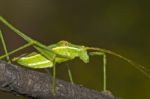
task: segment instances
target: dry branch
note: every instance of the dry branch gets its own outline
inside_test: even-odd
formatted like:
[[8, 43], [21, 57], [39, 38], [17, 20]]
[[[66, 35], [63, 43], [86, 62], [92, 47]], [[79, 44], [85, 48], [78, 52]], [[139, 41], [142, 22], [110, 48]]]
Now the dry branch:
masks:
[[108, 94], [101, 92], [101, 93], [96, 91], [85, 88], [78, 85], [73, 85], [67, 82], [61, 80], [57, 80], [57, 94], [54, 98], [50, 91], [51, 85], [51, 78], [48, 74], [39, 72], [39, 71], [23, 68], [22, 67], [6, 63], [5, 61], [0, 61], [0, 90], [5, 92], [12, 93], [17, 95], [21, 95], [27, 97], [29, 97], [37, 99], [119, 99], [109, 94]]

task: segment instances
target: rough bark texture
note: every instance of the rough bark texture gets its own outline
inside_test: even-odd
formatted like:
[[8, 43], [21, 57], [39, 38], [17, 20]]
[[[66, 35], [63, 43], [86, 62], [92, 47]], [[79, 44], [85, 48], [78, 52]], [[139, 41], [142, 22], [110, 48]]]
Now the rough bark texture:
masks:
[[55, 97], [52, 95], [50, 90], [51, 86], [51, 78], [48, 74], [39, 72], [39, 71], [23, 68], [22, 67], [6, 63], [7, 62], [1, 61], [0, 62], [0, 90], [3, 91], [18, 95], [22, 95], [26, 97], [29, 97], [37, 99], [119, 99], [109, 94], [101, 92], [96, 92], [96, 91], [85, 88], [78, 85], [73, 85], [67, 82], [61, 80], [57, 80], [57, 94]]

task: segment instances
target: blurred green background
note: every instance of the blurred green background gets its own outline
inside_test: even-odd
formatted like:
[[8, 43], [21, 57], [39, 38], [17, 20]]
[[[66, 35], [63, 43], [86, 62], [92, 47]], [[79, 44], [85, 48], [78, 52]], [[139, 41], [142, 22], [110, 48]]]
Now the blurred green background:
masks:
[[[146, 0], [114, 0], [116, 1], [108, 0], [48, 0], [0, 0], [0, 15], [4, 17], [10, 21], [17, 27], [28, 35], [48, 45], [49, 44], [55, 43], [61, 40], [66, 40], [76, 44], [83, 44], [83, 45], [99, 47], [109, 49], [127, 57], [133, 60], [138, 63], [143, 64], [146, 68], [150, 69], [150, 29], [150, 1]], [[134, 68], [129, 64], [113, 56], [109, 55], [107, 56], [108, 64], [107, 68], [108, 82], [108, 89], [115, 95], [124, 99], [150, 99], [150, 80]], [[85, 64], [78, 59], [71, 62], [69, 62], [74, 78], [75, 82], [84, 86], [91, 89], [102, 91], [102, 58], [96, 57], [91, 57], [90, 64]], [[12, 50], [20, 46], [25, 43], [21, 38], [16, 35], [2, 24], [0, 24], [4, 33], [5, 38], [7, 41], [8, 50]], [[65, 64], [59, 64], [57, 67], [57, 77], [64, 80], [68, 80], [67, 72]], [[0, 98], [10, 99], [17, 99], [18, 97], [3, 93], [1, 93]], [[27, 52], [23, 51], [17, 54], [17, 55]]]

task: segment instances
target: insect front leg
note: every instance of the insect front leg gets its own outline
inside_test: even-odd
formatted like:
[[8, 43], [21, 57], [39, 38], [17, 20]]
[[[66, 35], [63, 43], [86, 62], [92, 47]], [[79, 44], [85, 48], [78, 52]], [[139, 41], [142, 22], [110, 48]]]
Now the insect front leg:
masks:
[[107, 78], [106, 69], [106, 65], [107, 59], [106, 58], [106, 54], [102, 52], [90, 52], [90, 55], [96, 55], [104, 57], [103, 58], [103, 91], [107, 91]]

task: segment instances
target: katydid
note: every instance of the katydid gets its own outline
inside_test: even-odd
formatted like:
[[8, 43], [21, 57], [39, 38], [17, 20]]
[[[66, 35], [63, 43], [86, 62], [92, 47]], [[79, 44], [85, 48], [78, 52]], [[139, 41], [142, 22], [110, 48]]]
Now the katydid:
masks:
[[[86, 47], [82, 45], [77, 45], [69, 43], [71, 42], [63, 41], [59, 41], [58, 43], [48, 46], [48, 48], [59, 54], [70, 57], [70, 59], [68, 59], [64, 57], [56, 57], [55, 60], [56, 63], [61, 63], [66, 61], [71, 60], [77, 57], [79, 57], [84, 63], [88, 63], [89, 61], [89, 56], [95, 56], [93, 55], [103, 56], [103, 90], [105, 91], [107, 90], [106, 85], [106, 64], [107, 60], [106, 57], [106, 53], [109, 54], [116, 56], [119, 58], [120, 58], [131, 64], [133, 66], [140, 71], [150, 79], [150, 76], [148, 72], [146, 72], [146, 70], [144, 66], [137, 64], [125, 57], [121, 56], [121, 55], [106, 49], [91, 47]], [[53, 62], [52, 62], [46, 58], [41, 54], [39, 53], [33, 52], [31, 53], [20, 57], [16, 57], [12, 60], [14, 61], [18, 61], [16, 62], [26, 67], [31, 68], [39, 69], [42, 68], [49, 68], [53, 67]], [[69, 78], [72, 79], [72, 76]]]
[[[9, 59], [9, 55], [10, 55], [28, 47], [33, 46], [37, 51], [38, 52], [33, 52], [24, 56], [14, 58], [13, 60], [26, 67], [35, 69], [48, 68], [53, 68], [53, 72], [52, 91], [55, 96], [56, 87], [55, 84], [56, 83], [55, 79], [56, 75], [55, 69], [55, 64], [60, 63], [67, 61], [72, 60], [77, 57], [79, 57], [84, 63], [88, 63], [89, 61], [89, 57], [90, 55], [94, 55], [103, 56], [103, 90], [105, 91], [107, 90], [106, 81], [106, 54], [110, 54], [122, 59], [128, 62], [129, 63], [144, 74], [149, 78], [150, 78], [150, 76], [148, 72], [146, 72], [146, 70], [144, 66], [134, 63], [133, 61], [118, 54], [112, 51], [100, 48], [91, 47], [87, 47], [85, 46], [72, 44], [69, 42], [65, 41], [61, 41], [55, 44], [53, 44], [49, 46], [47, 46], [29, 37], [19, 30], [9, 23], [7, 20], [0, 16], [0, 21], [10, 28], [12, 30], [17, 34], [27, 41], [27, 44], [24, 45], [8, 53], [6, 49], [5, 43], [2, 36], [2, 33], [0, 32], [3, 45], [5, 51], [5, 55], [1, 56], [0, 59], [4, 58], [6, 57], [8, 61]], [[69, 75], [70, 79], [72, 79], [71, 74]]]
[[[60, 54], [55, 53], [55, 52], [50, 49], [45, 45], [29, 37], [19, 30], [12, 25], [5, 19], [1, 16], [0, 17], [0, 21], [10, 28], [10, 29], [20, 36], [26, 41], [27, 41], [27, 44], [24, 45], [14, 50], [9, 53], [8, 54], [5, 49], [5, 52], [6, 54], [0, 57], [1, 60], [2, 58], [7, 57], [8, 59], [8, 56], [14, 53], [16, 53], [16, 52], [26, 48], [32, 46], [41, 54], [46, 58], [54, 63], [53, 66], [53, 78], [52, 85], [53, 83], [52, 88], [53, 86], [52, 91], [52, 93], [55, 94], [55, 59], [56, 55], [58, 57], [64, 57], [69, 59], [69, 57], [60, 55]], [[4, 50], [6, 47], [4, 45], [6, 43], [2, 42], [3, 44]], [[3, 38], [2, 36], [2, 32], [0, 32], [1, 34], [1, 36], [2, 41], [4, 41], [2, 38]]]

